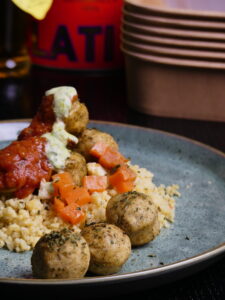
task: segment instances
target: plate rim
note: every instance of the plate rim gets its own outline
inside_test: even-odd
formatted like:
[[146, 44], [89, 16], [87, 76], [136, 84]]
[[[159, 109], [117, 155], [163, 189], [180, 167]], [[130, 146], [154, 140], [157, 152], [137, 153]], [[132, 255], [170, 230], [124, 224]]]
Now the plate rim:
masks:
[[[126, 127], [154, 132], [161, 134], [170, 136], [179, 139], [183, 140], [190, 143], [206, 149], [219, 155], [224, 157], [225, 159], [225, 150], [223, 153], [223, 151], [198, 140], [187, 137], [180, 134], [175, 133], [168, 131], [160, 129], [157, 129], [145, 126], [131, 124], [113, 121], [95, 120], [91, 119], [90, 118], [89, 123], [93, 123], [110, 125], [117, 126]], [[0, 120], [0, 125], [6, 123], [4, 124], [11, 123], [22, 123], [29, 122], [33, 119], [29, 118], [24, 118], [22, 119], [18, 119]]]
[[[178, 271], [186, 267], [189, 268], [195, 265], [202, 263], [218, 256], [221, 254], [225, 253], [225, 242], [214, 247], [200, 253], [194, 256], [171, 263], [164, 266], [160, 266], [152, 268], [139, 271], [129, 272], [122, 274], [116, 274], [103, 276], [99, 276], [87, 277], [75, 279], [46, 279], [24, 278], [4, 277], [0, 277], [0, 284], [2, 283], [22, 285], [30, 285], [34, 286], [41, 285], [47, 286], [58, 285], [97, 285], [106, 284], [114, 282], [128, 281], [146, 278], [151, 278], [152, 276], [163, 275], [163, 273], [170, 273]], [[203, 148], [215, 154], [225, 158], [225, 153], [222, 151], [216, 148], [194, 139], [190, 138], [184, 136], [159, 129], [137, 125], [130, 124], [111, 121], [95, 120], [90, 120], [90, 123], [102, 124], [136, 129], [157, 133], [175, 138], [195, 145], [201, 148]], [[21, 123], [31, 122], [31, 119], [27, 118], [25, 119], [21, 119], [1, 120], [0, 124]]]

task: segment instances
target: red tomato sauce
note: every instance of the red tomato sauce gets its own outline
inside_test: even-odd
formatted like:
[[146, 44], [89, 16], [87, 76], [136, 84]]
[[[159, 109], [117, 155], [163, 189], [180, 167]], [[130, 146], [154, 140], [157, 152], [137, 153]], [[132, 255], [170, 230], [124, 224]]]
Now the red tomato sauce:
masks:
[[18, 137], [18, 140], [23, 140], [32, 137], [36, 136], [40, 136], [47, 132], [51, 132], [53, 124], [55, 121], [55, 116], [52, 106], [53, 108], [53, 102], [54, 96], [52, 95], [48, 95], [50, 96], [44, 96], [38, 111], [34, 118], [32, 120], [30, 126], [22, 130]]
[[12, 142], [10, 145], [0, 151], [0, 190], [5, 191], [12, 191], [15, 197], [23, 198], [34, 192], [35, 189], [38, 188], [42, 179], [49, 181], [51, 177], [52, 168], [46, 156], [45, 151], [45, 145], [46, 141], [45, 138], [39, 137], [30, 137], [25, 140]]

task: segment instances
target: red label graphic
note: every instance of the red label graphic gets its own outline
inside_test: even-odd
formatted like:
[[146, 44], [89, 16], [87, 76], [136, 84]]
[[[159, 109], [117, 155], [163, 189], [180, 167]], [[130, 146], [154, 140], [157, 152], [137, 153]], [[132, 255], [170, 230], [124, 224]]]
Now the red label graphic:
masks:
[[104, 70], [117, 69], [121, 67], [123, 62], [120, 47], [120, 33], [122, 0], [54, 0], [54, 3], [46, 17], [43, 21], [34, 21], [34, 26], [33, 30], [32, 43], [30, 46], [30, 53], [34, 64], [50, 67], [66, 69], [87, 70]]

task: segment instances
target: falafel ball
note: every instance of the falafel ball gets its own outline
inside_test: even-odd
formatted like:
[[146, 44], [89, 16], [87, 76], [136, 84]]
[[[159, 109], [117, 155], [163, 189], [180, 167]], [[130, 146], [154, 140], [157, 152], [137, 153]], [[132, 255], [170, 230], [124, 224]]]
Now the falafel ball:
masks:
[[89, 245], [91, 256], [89, 268], [89, 271], [95, 274], [102, 275], [112, 274], [118, 272], [129, 257], [131, 252], [131, 245], [129, 237], [119, 228], [115, 225], [103, 223], [96, 223], [87, 226], [83, 229], [82, 234], [85, 239]]
[[73, 102], [71, 110], [69, 116], [64, 119], [65, 124], [66, 126], [66, 130], [70, 133], [74, 135], [80, 135], [81, 133], [86, 127], [89, 121], [89, 113], [87, 108], [84, 103], [82, 103], [77, 100]]
[[54, 231], [41, 237], [35, 246], [31, 259], [32, 269], [34, 277], [39, 278], [47, 279], [62, 278], [79, 278], [85, 275], [89, 265], [90, 257], [90, 253], [88, 245], [84, 238], [80, 234], [68, 229], [64, 229], [61, 231]]
[[76, 150], [80, 153], [85, 157], [87, 161], [89, 161], [93, 160], [93, 157], [89, 154], [90, 150], [96, 143], [101, 142], [102, 142], [111, 147], [117, 150], [119, 148], [117, 143], [111, 135], [109, 134], [93, 128], [86, 128], [81, 135], [79, 139], [79, 141], [77, 145]]
[[158, 209], [153, 203], [150, 196], [134, 191], [121, 194], [114, 195], [109, 201], [106, 208], [106, 216], [107, 222], [111, 223], [116, 225], [125, 231], [130, 238], [132, 246], [137, 246], [145, 244], [149, 242], [155, 238], [159, 234], [160, 230], [160, 226], [158, 216]]
[[85, 158], [79, 153], [74, 151], [72, 151], [70, 156], [66, 161], [65, 167], [65, 171], [70, 173], [76, 186], [80, 186], [82, 183], [82, 178], [87, 175], [87, 167]]

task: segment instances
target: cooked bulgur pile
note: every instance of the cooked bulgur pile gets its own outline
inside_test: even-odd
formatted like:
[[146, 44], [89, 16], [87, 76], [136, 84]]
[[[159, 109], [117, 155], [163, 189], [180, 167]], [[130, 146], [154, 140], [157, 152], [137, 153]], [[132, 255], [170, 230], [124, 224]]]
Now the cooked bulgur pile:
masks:
[[[6, 200], [3, 197], [0, 201], [0, 248], [5, 247], [12, 251], [20, 252], [25, 251], [32, 250], [41, 236], [54, 230], [59, 230], [66, 227], [72, 228], [77, 231], [80, 231], [79, 227], [65, 222], [55, 214], [50, 201], [34, 195], [31, 195], [24, 199], [17, 199], [17, 198]], [[167, 186], [161, 185], [157, 187], [153, 182], [153, 174], [149, 171], [136, 165], [129, 165], [134, 170], [137, 175], [135, 182], [135, 191], [144, 193], [151, 196], [152, 200], [159, 210], [159, 219], [161, 228], [169, 226], [169, 222], [174, 222], [175, 208], [175, 196], [179, 196], [178, 186], [176, 185]], [[105, 221], [105, 210], [110, 197], [118, 193], [113, 189], [109, 189], [102, 192], [94, 192], [92, 195], [92, 203], [87, 204], [85, 208], [87, 217], [86, 223]]]

